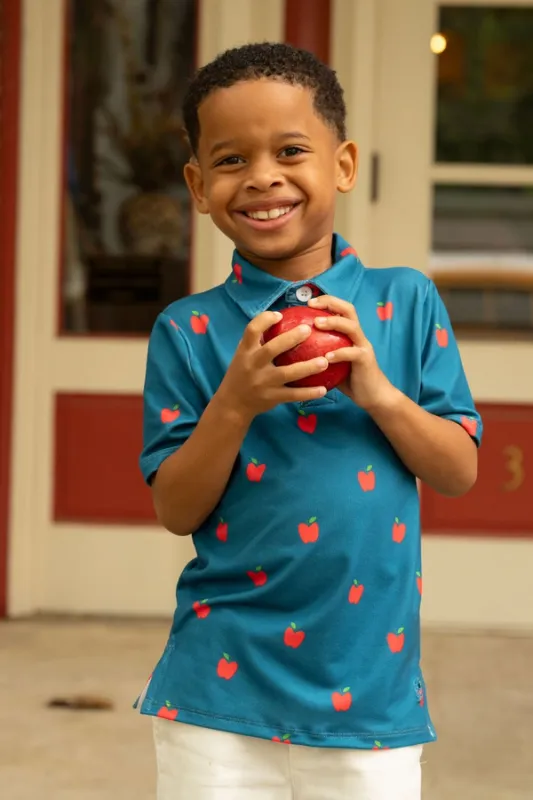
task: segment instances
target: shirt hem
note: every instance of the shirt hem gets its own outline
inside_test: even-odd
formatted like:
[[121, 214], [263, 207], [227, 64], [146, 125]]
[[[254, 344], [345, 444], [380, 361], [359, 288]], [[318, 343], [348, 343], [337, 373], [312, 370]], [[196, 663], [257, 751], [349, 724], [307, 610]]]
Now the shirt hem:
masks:
[[[346, 733], [328, 732], [316, 732], [278, 727], [252, 721], [216, 715], [206, 712], [179, 707], [171, 718], [175, 721], [200, 727], [272, 741], [278, 739], [282, 741], [288, 739], [290, 744], [315, 747], [370, 750], [375, 749], [391, 749], [429, 743], [437, 741], [437, 736], [428, 725], [404, 730], [378, 733], [372, 732], [350, 732]], [[161, 707], [146, 699], [140, 709], [141, 715], [168, 718], [166, 709], [160, 714]]]

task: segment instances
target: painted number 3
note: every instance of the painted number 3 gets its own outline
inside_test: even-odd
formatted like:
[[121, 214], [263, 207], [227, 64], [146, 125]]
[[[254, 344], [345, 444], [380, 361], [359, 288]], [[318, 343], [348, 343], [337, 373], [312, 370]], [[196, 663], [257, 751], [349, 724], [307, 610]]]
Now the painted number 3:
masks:
[[524, 454], [520, 447], [514, 445], [510, 445], [504, 448], [505, 464], [509, 476], [508, 480], [503, 483], [503, 490], [508, 492], [518, 490], [523, 483], [525, 477], [524, 460]]

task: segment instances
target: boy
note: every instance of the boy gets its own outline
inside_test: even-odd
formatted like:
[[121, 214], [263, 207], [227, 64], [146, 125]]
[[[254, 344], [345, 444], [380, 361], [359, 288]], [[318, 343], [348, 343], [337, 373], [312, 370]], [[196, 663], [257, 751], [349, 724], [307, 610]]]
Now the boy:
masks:
[[[420, 657], [419, 612], [421, 588], [419, 508], [416, 476], [446, 495], [461, 495], [475, 484], [481, 429], [447, 315], [433, 283], [420, 272], [409, 268], [365, 269], [354, 251], [333, 229], [336, 192], [350, 192], [356, 181], [357, 149], [346, 137], [344, 96], [334, 73], [308, 53], [283, 44], [256, 44], [230, 50], [197, 72], [184, 102], [184, 118], [193, 154], [185, 174], [195, 205], [235, 243], [232, 271], [224, 285], [174, 303], [159, 316], [151, 336], [146, 374], [143, 473], [151, 487], [159, 521], [175, 535], [193, 534], [197, 557], [187, 565], [178, 583], [178, 604], [166, 649], [140, 699], [141, 713], [154, 716], [159, 800], [217, 800], [419, 800], [421, 793], [421, 748], [436, 737], [428, 713]], [[316, 325], [347, 334], [353, 344], [327, 357], [278, 368], [273, 359], [309, 336], [310, 328], [294, 329], [265, 344], [262, 335], [279, 317], [279, 308], [305, 304], [334, 313]], [[351, 375], [339, 389], [288, 387], [294, 380], [322, 372], [333, 361], [351, 361]]]

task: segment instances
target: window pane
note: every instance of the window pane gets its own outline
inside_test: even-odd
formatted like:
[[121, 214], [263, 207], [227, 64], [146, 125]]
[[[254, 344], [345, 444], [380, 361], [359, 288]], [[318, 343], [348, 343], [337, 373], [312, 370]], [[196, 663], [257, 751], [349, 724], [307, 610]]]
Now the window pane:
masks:
[[440, 11], [439, 31], [445, 38], [446, 47], [438, 57], [438, 72], [436, 158], [438, 162], [506, 164], [533, 164], [533, 7], [455, 7], [443, 5]]
[[180, 107], [187, 80], [194, 69], [196, 30], [196, 0], [70, 0], [69, 62], [67, 80], [66, 178], [64, 191], [63, 276], [63, 330], [69, 332], [148, 333], [158, 312], [167, 304], [189, 292], [190, 204], [182, 169], [190, 155], [181, 130]]
[[451, 251], [467, 253], [485, 253], [489, 252], [533, 254], [533, 187], [456, 186], [448, 185], [441, 185], [434, 188], [433, 243], [433, 251], [437, 253]]

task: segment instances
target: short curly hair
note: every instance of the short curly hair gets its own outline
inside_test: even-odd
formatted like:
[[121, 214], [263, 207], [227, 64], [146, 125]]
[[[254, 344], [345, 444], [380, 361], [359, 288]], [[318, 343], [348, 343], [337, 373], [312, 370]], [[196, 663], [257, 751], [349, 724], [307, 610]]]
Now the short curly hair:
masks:
[[195, 73], [188, 86], [182, 106], [184, 124], [192, 151], [197, 154], [200, 132], [198, 108], [210, 93], [221, 88], [227, 88], [241, 81], [271, 78], [310, 89], [314, 97], [314, 107], [317, 113], [336, 133], [340, 141], [346, 140], [346, 109], [343, 90], [334, 71], [308, 51], [287, 44], [265, 42], [248, 44], [225, 51]]

